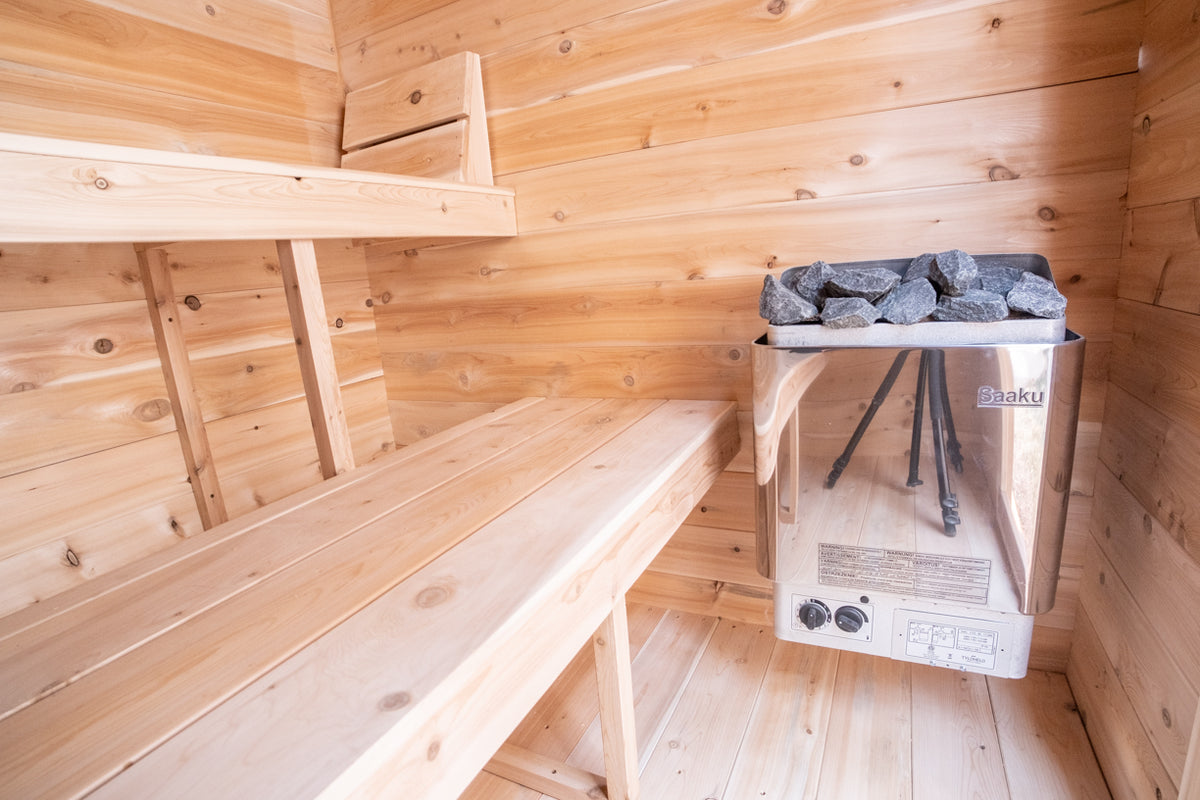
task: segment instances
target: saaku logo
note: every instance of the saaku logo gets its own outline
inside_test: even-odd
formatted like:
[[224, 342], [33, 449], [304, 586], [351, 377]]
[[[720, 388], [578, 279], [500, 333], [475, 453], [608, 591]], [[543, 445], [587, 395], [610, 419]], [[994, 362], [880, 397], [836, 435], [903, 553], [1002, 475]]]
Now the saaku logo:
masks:
[[1045, 403], [1045, 391], [1036, 391], [1026, 388], [1009, 391], [1000, 390], [990, 386], [981, 386], [978, 391], [977, 402], [977, 407], [983, 408], [992, 407], [1043, 407]]

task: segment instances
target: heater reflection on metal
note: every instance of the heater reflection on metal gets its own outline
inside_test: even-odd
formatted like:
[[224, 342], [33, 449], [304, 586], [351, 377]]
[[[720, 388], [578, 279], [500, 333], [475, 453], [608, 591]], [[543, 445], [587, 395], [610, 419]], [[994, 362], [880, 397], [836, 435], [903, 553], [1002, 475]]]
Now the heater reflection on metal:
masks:
[[[775, 583], [776, 635], [786, 639], [1015, 678], [1026, 671], [1034, 615], [1053, 606], [1069, 490], [1084, 341], [1065, 327], [1063, 301], [1044, 258], [1034, 255], [975, 255], [949, 250], [912, 259], [798, 267], [766, 280], [759, 310], [773, 322], [753, 348], [755, 473], [758, 490], [759, 570]], [[852, 290], [885, 321], [844, 326], [838, 304]], [[990, 322], [958, 316], [964, 306], [990, 316]], [[783, 310], [800, 308], [811, 319], [794, 322]], [[873, 317], [857, 303], [859, 320]]]

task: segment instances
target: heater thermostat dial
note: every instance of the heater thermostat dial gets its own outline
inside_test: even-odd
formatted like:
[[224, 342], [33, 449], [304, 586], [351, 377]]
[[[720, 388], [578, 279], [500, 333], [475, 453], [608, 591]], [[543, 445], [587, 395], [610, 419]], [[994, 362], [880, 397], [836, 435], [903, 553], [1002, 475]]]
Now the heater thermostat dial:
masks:
[[867, 618], [864, 612], [860, 608], [853, 606], [843, 606], [838, 608], [834, 615], [834, 622], [839, 629], [848, 633], [856, 633], [860, 631], [867, 622]]
[[814, 630], [827, 624], [830, 618], [829, 607], [819, 600], [810, 599], [800, 605], [797, 614], [801, 623], [810, 630]]

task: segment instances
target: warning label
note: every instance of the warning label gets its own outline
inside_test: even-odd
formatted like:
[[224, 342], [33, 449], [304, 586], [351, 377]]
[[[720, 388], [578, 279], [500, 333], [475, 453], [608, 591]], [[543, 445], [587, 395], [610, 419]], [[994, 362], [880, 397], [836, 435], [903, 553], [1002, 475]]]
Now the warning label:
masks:
[[818, 579], [820, 584], [857, 589], [872, 589], [912, 597], [920, 597], [946, 601], [987, 604], [992, 561], [984, 559], [823, 543], [819, 543]]
[[905, 654], [911, 657], [938, 663], [955, 665], [978, 669], [995, 669], [999, 642], [999, 632], [992, 630], [981, 630], [914, 619], [909, 621], [906, 633]]

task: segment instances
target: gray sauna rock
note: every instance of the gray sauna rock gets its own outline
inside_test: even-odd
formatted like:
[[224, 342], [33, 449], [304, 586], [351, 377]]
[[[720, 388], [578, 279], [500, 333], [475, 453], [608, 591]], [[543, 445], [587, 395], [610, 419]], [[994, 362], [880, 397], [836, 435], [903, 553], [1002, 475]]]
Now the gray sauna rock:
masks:
[[997, 294], [1006, 295], [1025, 272], [1014, 266], [1008, 265], [994, 265], [990, 266], [980, 265], [978, 269], [980, 278], [980, 288]]
[[941, 295], [933, 313], [934, 319], [941, 321], [980, 322], [994, 322], [1008, 318], [1009, 308], [1003, 295], [979, 289], [971, 289], [961, 296]]
[[974, 258], [962, 250], [952, 250], [935, 254], [930, 265], [930, 279], [939, 287], [941, 295], [962, 296], [972, 289], [974, 283], [979, 277], [978, 267]]
[[925, 253], [911, 260], [903, 276], [902, 282], [911, 282], [917, 280], [930, 278], [930, 267], [935, 256], [935, 253]]
[[927, 279], [922, 278], [917, 280], [902, 283], [876, 304], [881, 317], [891, 323], [906, 325], [914, 324], [929, 317], [933, 312], [937, 304], [937, 293], [933, 286]]
[[1055, 287], [1051, 281], [1026, 271], [1007, 294], [1007, 301], [1010, 308], [1038, 317], [1049, 319], [1057, 319], [1065, 316], [1066, 298]]
[[831, 328], [863, 328], [868, 327], [879, 319], [879, 312], [877, 308], [864, 298], [854, 297], [843, 298], [837, 297], [830, 297], [825, 302], [820, 315], [822, 324]]
[[838, 270], [824, 286], [828, 297], [858, 297], [873, 303], [883, 297], [900, 283], [900, 274], [886, 268], [876, 267], [872, 268], [855, 268]]
[[786, 287], [774, 276], [766, 275], [759, 302], [759, 314], [773, 325], [787, 325], [818, 320], [819, 313], [816, 307]]
[[825, 287], [828, 281], [836, 275], [837, 271], [826, 262], [819, 260], [809, 265], [790, 268], [783, 273], [781, 280], [785, 287], [789, 289], [813, 305], [820, 306], [826, 298]]

